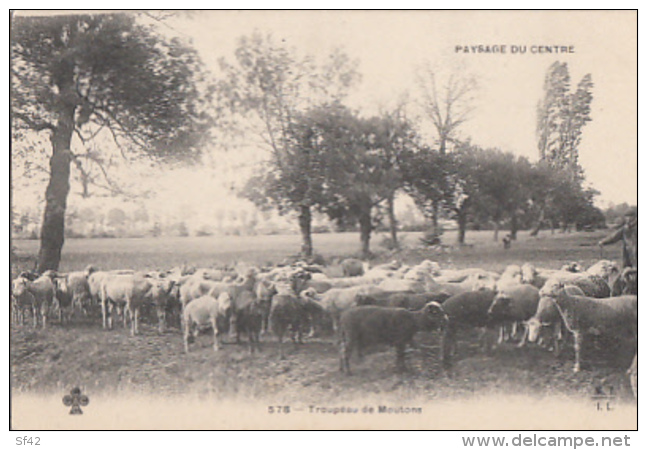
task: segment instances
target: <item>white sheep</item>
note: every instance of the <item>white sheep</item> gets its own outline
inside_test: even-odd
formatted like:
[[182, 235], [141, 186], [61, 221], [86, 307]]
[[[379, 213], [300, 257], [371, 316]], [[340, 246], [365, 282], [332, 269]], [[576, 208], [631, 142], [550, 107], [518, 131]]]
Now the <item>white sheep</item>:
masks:
[[190, 302], [185, 308], [183, 312], [184, 336], [184, 344], [185, 352], [189, 352], [189, 343], [193, 341], [198, 334], [199, 330], [212, 328], [214, 335], [214, 351], [218, 351], [221, 344], [222, 334], [219, 330], [219, 325], [229, 322], [232, 312], [232, 300], [228, 293], [224, 292], [219, 295], [217, 299], [209, 295], [202, 296]]

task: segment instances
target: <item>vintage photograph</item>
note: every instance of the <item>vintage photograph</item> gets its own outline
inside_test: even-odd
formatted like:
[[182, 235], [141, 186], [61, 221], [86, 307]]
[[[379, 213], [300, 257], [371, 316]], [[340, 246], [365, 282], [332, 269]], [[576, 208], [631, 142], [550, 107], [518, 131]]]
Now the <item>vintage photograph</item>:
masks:
[[638, 10], [556, 11], [185, 10], [81, 11], [11, 10], [10, 21], [10, 429], [19, 430], [637, 430]]

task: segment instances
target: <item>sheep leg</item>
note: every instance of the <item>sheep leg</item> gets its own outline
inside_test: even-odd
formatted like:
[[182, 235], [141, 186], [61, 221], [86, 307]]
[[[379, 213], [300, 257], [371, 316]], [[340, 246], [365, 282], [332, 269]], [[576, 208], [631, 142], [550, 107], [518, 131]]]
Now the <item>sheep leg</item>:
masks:
[[279, 358], [281, 359], [285, 359], [285, 356], [283, 352], [282, 338], [282, 334], [278, 336], [279, 354]]
[[529, 330], [527, 326], [523, 325], [523, 334], [519, 343], [516, 348], [520, 348], [524, 347], [527, 341]]
[[165, 332], [166, 324], [166, 312], [164, 308], [160, 307], [158, 307], [158, 330], [159, 334], [163, 334]]
[[579, 332], [574, 332], [574, 336], [575, 340], [574, 344], [575, 352], [575, 363], [573, 369], [573, 373], [578, 373], [581, 369], [581, 355], [580, 355], [582, 347], [583, 341], [583, 333]]
[[184, 329], [184, 345], [185, 353], [189, 353], [189, 341], [191, 333], [191, 327], [189, 324], [185, 324]]
[[[481, 330], [481, 335], [479, 336], [479, 340], [482, 350], [485, 354], [490, 354], [491, 350], [490, 339], [487, 327], [483, 327]], [[501, 326], [504, 327], [504, 325]]]
[[269, 319], [269, 314], [265, 314], [265, 312], [262, 317], [261, 325], [261, 329], [260, 334], [263, 335], [267, 334], [269, 329], [269, 323], [268, 325]]
[[221, 342], [220, 343], [221, 337], [221, 336], [218, 330], [216, 317], [213, 317], [211, 320], [214, 336], [214, 351], [219, 351]]
[[553, 345], [554, 349], [553, 352], [555, 356], [555, 357], [559, 357], [561, 353], [561, 340], [555, 337]]
[[107, 329], [107, 306], [105, 301], [102, 301], [101, 304], [102, 315], [103, 329]]
[[554, 325], [553, 336], [553, 344], [554, 350], [553, 350], [555, 357], [559, 357], [561, 353], [562, 344], [563, 336], [561, 322]]
[[290, 330], [291, 332], [290, 337], [295, 346], [297, 345], [298, 335], [298, 326], [293, 324], [290, 326]]
[[36, 328], [37, 328], [38, 324], [38, 310], [36, 306], [35, 305], [32, 309], [33, 321], [33, 327]]
[[40, 311], [42, 318], [42, 328], [46, 330], [48, 312], [49, 312], [47, 303], [43, 303]]
[[299, 344], [303, 344], [303, 334], [304, 325], [306, 325], [302, 322], [297, 325], [297, 331], [296, 335], [297, 339], [296, 343]]
[[124, 328], [126, 328], [127, 323], [125, 319], [126, 315], [126, 311], [130, 317], [130, 332], [131, 336], [135, 336], [136, 334], [136, 322], [134, 319], [134, 315], [132, 311], [129, 306], [128, 306], [124, 308]]
[[250, 329], [249, 328], [247, 335], [248, 335], [249, 347], [250, 354], [254, 354], [254, 342], [253, 331]]
[[315, 337], [316, 333], [314, 320], [311, 320], [309, 328], [309, 330], [306, 336], [307, 338], [311, 338]]
[[258, 352], [261, 352], [260, 337], [260, 333], [259, 331], [255, 331], [254, 334], [255, 338], [256, 348]]
[[505, 340], [505, 325], [500, 325], [499, 328], [499, 336], [497, 342], [498, 345], [501, 345]]
[[445, 332], [442, 339], [442, 353], [443, 365], [446, 370], [450, 369], [452, 364], [451, 361], [453, 355], [455, 351], [455, 345], [454, 340], [455, 336], [455, 331], [450, 322]]
[[340, 372], [348, 374], [346, 375], [351, 375], [350, 364], [350, 357], [352, 350], [347, 342], [342, 338], [340, 342]]
[[116, 313], [115, 309], [116, 309], [112, 302], [109, 302], [107, 306], [107, 314], [108, 320], [107, 318], [108, 324], [108, 329], [112, 330], [113, 328], [114, 314]]
[[134, 336], [138, 334], [139, 333], [138, 326], [139, 312], [139, 308], [137, 308], [133, 310], [131, 309], [128, 310], [131, 317], [131, 335]]

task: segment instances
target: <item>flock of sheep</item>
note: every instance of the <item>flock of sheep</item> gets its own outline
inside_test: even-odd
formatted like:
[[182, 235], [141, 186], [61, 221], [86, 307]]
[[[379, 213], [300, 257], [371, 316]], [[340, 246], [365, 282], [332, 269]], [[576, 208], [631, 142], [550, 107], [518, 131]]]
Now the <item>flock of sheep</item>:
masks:
[[[90, 267], [83, 271], [64, 273], [48, 271], [42, 274], [22, 273], [12, 283], [12, 322], [23, 326], [27, 313], [31, 313], [34, 327], [46, 327], [48, 315], [57, 314], [61, 323], [70, 322], [74, 313], [89, 315], [100, 307], [103, 327], [111, 330], [115, 318], [120, 317], [126, 327], [129, 320], [131, 335], [138, 335], [140, 314], [156, 312], [160, 333], [164, 332], [170, 315], [178, 316], [187, 353], [199, 330], [212, 328], [214, 336], [214, 349], [219, 350], [224, 333], [235, 336], [237, 343], [246, 335], [252, 353], [258, 348], [261, 335], [271, 332], [278, 339], [280, 358], [284, 357], [282, 342], [287, 335], [296, 343], [302, 343], [305, 336], [333, 330], [340, 341], [340, 370], [350, 374], [350, 357], [354, 350], [361, 354], [366, 347], [376, 344], [395, 346], [398, 369], [404, 369], [406, 349], [417, 332], [439, 330], [442, 334], [442, 357], [445, 367], [449, 367], [456, 352], [456, 331], [465, 328], [499, 329], [499, 341], [517, 338], [520, 347], [530, 340], [558, 352], [570, 334], [574, 339], [575, 358], [574, 371], [581, 369], [581, 351], [586, 340], [595, 335], [637, 339], [637, 270], [630, 268], [620, 270], [616, 263], [603, 259], [585, 270], [574, 263], [557, 270], [539, 269], [529, 264], [508, 266], [502, 274], [475, 268], [458, 270], [442, 269], [437, 263], [427, 260], [413, 267], [395, 261], [369, 268], [368, 264], [352, 258], [340, 262], [344, 277], [329, 277], [325, 266], [300, 262], [277, 267], [258, 268], [249, 266], [217, 269], [195, 269], [184, 266], [157, 272], [100, 271]], [[485, 338], [484, 345], [493, 345]]]

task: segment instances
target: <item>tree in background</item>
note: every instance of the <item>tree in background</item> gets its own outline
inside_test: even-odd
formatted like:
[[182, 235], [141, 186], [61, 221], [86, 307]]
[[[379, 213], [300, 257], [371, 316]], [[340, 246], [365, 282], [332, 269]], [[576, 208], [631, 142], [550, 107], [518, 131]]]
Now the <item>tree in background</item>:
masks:
[[413, 199], [416, 205], [423, 213], [426, 218], [432, 221], [433, 229], [437, 232], [439, 228], [438, 223], [438, 215], [439, 205], [449, 205], [453, 196], [448, 179], [451, 157], [427, 146], [423, 146], [411, 147], [402, 158], [402, 170], [404, 181], [404, 189]]
[[474, 96], [477, 86], [476, 80], [473, 76], [467, 75], [457, 69], [451, 70], [446, 74], [428, 64], [418, 70], [418, 83], [421, 93], [421, 105], [436, 131], [437, 146], [441, 155], [445, 155], [449, 144], [459, 145], [458, 131], [462, 124], [468, 120], [473, 110]]
[[474, 216], [474, 206], [478, 205], [480, 192], [478, 182], [479, 160], [479, 153], [480, 149], [468, 142], [463, 144], [454, 151], [450, 156], [448, 167], [448, 191], [450, 194], [444, 208], [450, 211], [452, 218], [457, 221], [458, 229], [458, 236], [457, 240], [460, 245], [465, 244], [465, 237], [470, 216]]
[[124, 151], [132, 150], [163, 159], [184, 159], [194, 156], [206, 137], [210, 122], [202, 103], [198, 87], [201, 81], [201, 64], [195, 51], [177, 39], [166, 39], [149, 27], [140, 25], [133, 14], [90, 14], [46, 17], [13, 17], [11, 27], [11, 108], [14, 148], [28, 134], [47, 133], [51, 147], [49, 159], [49, 182], [46, 192], [46, 202], [41, 234], [38, 270], [58, 269], [64, 240], [65, 214], [69, 189], [71, 162], [80, 170], [87, 172], [91, 163], [101, 166], [101, 158], [88, 151], [85, 156], [72, 152], [74, 140], [82, 147], [107, 135]]
[[327, 106], [321, 106], [302, 114], [298, 114], [289, 125], [285, 138], [285, 145], [281, 152], [272, 152], [269, 167], [250, 178], [241, 192], [241, 194], [262, 209], [274, 208], [281, 214], [297, 211], [300, 231], [302, 236], [302, 255], [311, 256], [313, 252], [311, 222], [312, 224], [312, 209], [326, 203], [325, 180], [325, 155], [322, 147], [321, 136], [326, 126], [323, 121], [327, 120]]
[[408, 133], [406, 126], [394, 127], [390, 117], [380, 117], [362, 118], [352, 111], [342, 105], [330, 110], [330, 115], [322, 134], [321, 144], [324, 149], [326, 174], [325, 178], [329, 200], [323, 207], [323, 211], [332, 219], [339, 221], [350, 219], [359, 222], [361, 249], [364, 258], [370, 257], [370, 239], [377, 220], [377, 207], [391, 196], [402, 179], [389, 152], [406, 145]]
[[385, 207], [389, 225], [391, 244], [392, 248], [398, 248], [397, 230], [398, 224], [395, 214], [395, 198], [397, 191], [404, 187], [403, 165], [405, 164], [406, 158], [415, 144], [417, 138], [411, 123], [407, 119], [404, 113], [404, 105], [401, 105], [391, 112], [384, 112], [378, 116], [370, 117], [368, 126], [373, 130], [371, 145], [378, 154], [382, 161], [382, 170], [386, 172], [384, 179], [389, 181], [388, 192], [385, 201]]
[[[232, 116], [232, 121], [244, 135], [260, 138], [262, 147], [269, 149], [269, 171], [266, 165], [262, 173], [254, 177], [241, 193], [260, 207], [276, 207], [280, 213], [297, 212], [302, 239], [302, 252], [308, 256], [312, 254], [311, 224], [312, 218], [312, 208], [317, 201], [319, 178], [317, 154], [317, 136], [308, 131], [308, 126], [315, 126], [326, 107], [321, 105], [338, 103], [345, 97], [349, 89], [358, 81], [357, 62], [351, 60], [340, 50], [332, 51], [325, 61], [317, 65], [312, 57], [296, 55], [296, 51], [275, 43], [270, 35], [263, 35], [258, 32], [241, 38], [235, 51], [235, 60], [231, 62], [221, 58], [220, 65], [225, 77], [218, 85], [218, 92]], [[320, 106], [322, 110], [312, 109]]]
[[[455, 147], [462, 145], [459, 139], [459, 129], [469, 119], [474, 107], [474, 98], [477, 87], [476, 78], [458, 69], [447, 69], [434, 68], [429, 62], [418, 70], [418, 87], [421, 94], [420, 103], [427, 119], [431, 121], [435, 134], [436, 144], [441, 157], [445, 155], [450, 146]], [[436, 197], [430, 197], [432, 203], [431, 216], [435, 234], [438, 234], [438, 215], [442, 205]], [[446, 172], [438, 176], [449, 176]]]
[[570, 89], [570, 75], [568, 71], [567, 63], [554, 62], [549, 68], [546, 74], [544, 82], [544, 98], [538, 103], [537, 110], [537, 125], [536, 129], [540, 161], [548, 161], [551, 167], [560, 156], [560, 138], [559, 134], [564, 116], [564, 112], [568, 110], [568, 93]]
[[510, 235], [516, 235], [516, 223], [518, 211], [524, 207], [527, 201], [527, 190], [525, 186], [525, 177], [529, 170], [530, 166], [529, 162], [510, 153], [505, 153], [497, 149], [478, 149], [475, 154], [476, 164], [472, 169], [472, 175], [478, 188], [479, 202], [473, 207], [483, 220], [492, 222], [494, 226], [494, 232], [493, 237], [494, 241], [498, 241], [498, 235], [501, 223], [505, 220], [509, 220], [511, 225]]
[[578, 84], [575, 92], [570, 92], [570, 78], [567, 63], [554, 62], [549, 68], [544, 83], [544, 99], [540, 101], [537, 110], [537, 133], [539, 153], [539, 159], [547, 162], [552, 167], [570, 171], [574, 179], [582, 179], [582, 169], [579, 163], [579, 149], [584, 126], [590, 121], [591, 103], [593, 99], [592, 90], [593, 86], [591, 74], [586, 74]]
[[[590, 121], [591, 103], [593, 99], [592, 90], [593, 86], [591, 74], [587, 74], [580, 80], [575, 91], [571, 93], [570, 76], [567, 63], [554, 62], [548, 69], [544, 84], [544, 97], [539, 103], [537, 110], [537, 137], [540, 163], [544, 163], [548, 167], [559, 172], [564, 171], [569, 178], [580, 187], [584, 179], [584, 174], [579, 162], [579, 150], [584, 126]], [[559, 199], [553, 199], [545, 197], [539, 205], [538, 219], [531, 233], [534, 237], [538, 234], [546, 215], [545, 208], [552, 199], [559, 204]], [[569, 214], [561, 214], [562, 220]], [[554, 175], [560, 180], [561, 173]]]

